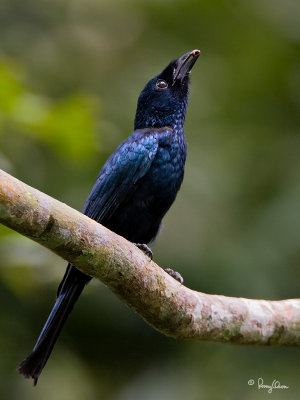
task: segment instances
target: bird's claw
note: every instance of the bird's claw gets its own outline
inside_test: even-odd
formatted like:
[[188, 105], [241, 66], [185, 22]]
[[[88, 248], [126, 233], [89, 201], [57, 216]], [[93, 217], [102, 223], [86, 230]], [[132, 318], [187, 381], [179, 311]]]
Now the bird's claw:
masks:
[[180, 283], [182, 284], [184, 280], [183, 279], [179, 272], [173, 270], [169, 268], [166, 268], [165, 271], [166, 272], [172, 277]]
[[136, 247], [137, 247], [141, 250], [152, 260], [153, 258], [153, 253], [151, 249], [145, 244], [139, 243], [134, 243]]

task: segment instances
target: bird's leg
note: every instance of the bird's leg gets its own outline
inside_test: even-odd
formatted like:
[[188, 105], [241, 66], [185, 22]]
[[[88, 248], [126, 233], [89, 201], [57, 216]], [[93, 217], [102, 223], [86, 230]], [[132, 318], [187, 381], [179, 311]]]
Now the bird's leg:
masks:
[[163, 270], [165, 270], [169, 275], [182, 284], [184, 280], [183, 279], [179, 272], [173, 270], [169, 268], [167, 268]]
[[135, 245], [136, 246], [141, 250], [152, 260], [153, 256], [153, 252], [152, 251], [147, 245], [147, 244], [138, 243], [134, 243]]

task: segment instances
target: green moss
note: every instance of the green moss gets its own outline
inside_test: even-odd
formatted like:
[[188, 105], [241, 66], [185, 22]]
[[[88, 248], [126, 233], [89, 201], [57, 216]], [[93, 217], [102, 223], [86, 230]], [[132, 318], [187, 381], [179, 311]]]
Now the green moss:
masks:
[[222, 334], [225, 340], [227, 341], [236, 342], [240, 341], [240, 340], [243, 336], [240, 332], [241, 327], [242, 323], [241, 321], [237, 321], [228, 325], [227, 329], [224, 330]]

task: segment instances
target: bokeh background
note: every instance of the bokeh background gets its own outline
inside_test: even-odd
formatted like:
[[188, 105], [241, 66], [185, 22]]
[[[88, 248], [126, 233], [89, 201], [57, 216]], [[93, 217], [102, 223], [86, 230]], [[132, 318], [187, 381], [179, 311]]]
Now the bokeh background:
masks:
[[[300, 3], [296, 0], [244, 0], [240, 1], [152, 0], [41, 0], [0, 0], [0, 167], [16, 177], [77, 209], [81, 208], [104, 161], [122, 140], [132, 132], [137, 97], [146, 82], [156, 74], [171, 60], [194, 48], [200, 48], [202, 54], [192, 73], [192, 87], [185, 129], [188, 147], [185, 181], [176, 202], [165, 219], [163, 230], [153, 248], [156, 262], [180, 271], [189, 287], [203, 292], [254, 298], [277, 299], [299, 297], [300, 261], [299, 241], [300, 235], [300, 135]], [[93, 282], [87, 287], [68, 322], [36, 388], [16, 373], [16, 366], [31, 350], [55, 298], [55, 292], [65, 268], [65, 262], [40, 246], [0, 225], [0, 399], [91, 400], [264, 399], [300, 399], [300, 351], [296, 348], [254, 348], [202, 342], [178, 341], [162, 336], [124, 305], [100, 282]], [[268, 393], [246, 383], [260, 377], [269, 385], [275, 378], [290, 389]]]

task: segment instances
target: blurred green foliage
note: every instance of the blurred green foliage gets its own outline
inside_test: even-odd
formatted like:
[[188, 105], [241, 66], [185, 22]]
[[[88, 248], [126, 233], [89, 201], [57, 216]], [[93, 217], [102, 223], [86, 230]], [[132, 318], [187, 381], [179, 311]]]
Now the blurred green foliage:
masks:
[[1, 93], [0, 104], [3, 120], [12, 124], [24, 134], [30, 136], [31, 139], [39, 140], [45, 145], [47, 145], [57, 152], [63, 157], [74, 159], [85, 159], [94, 151], [93, 134], [95, 127], [94, 107], [96, 102], [90, 95], [88, 96], [73, 94], [61, 100], [54, 101], [32, 92], [26, 88], [22, 82], [20, 75], [12, 63], [4, 59], [0, 68], [0, 85], [3, 89]]
[[[191, 96], [185, 129], [188, 145], [188, 156], [184, 183], [177, 201], [165, 219], [164, 228], [153, 249], [156, 261], [163, 266], [171, 266], [183, 274], [186, 285], [200, 291], [253, 298], [279, 299], [299, 297], [300, 261], [299, 241], [300, 233], [299, 207], [300, 201], [300, 135], [300, 22], [299, 1], [275, 2], [271, 0], [215, 1], [176, 0], [170, 1], [70, 0], [34, 1], [2, 0], [0, 4], [0, 167], [25, 182], [78, 209], [82, 207], [97, 174], [107, 157], [132, 130], [137, 97], [146, 81], [161, 70], [170, 60], [193, 48], [200, 48], [202, 54], [193, 72]], [[87, 288], [72, 315], [36, 388], [15, 373], [16, 366], [31, 349], [52, 305], [65, 263], [46, 250], [0, 225], [0, 399], [41, 399], [47, 400], [106, 399], [112, 400], [159, 399], [264, 399], [271, 395], [247, 384], [248, 379], [262, 377], [268, 385], [276, 378], [290, 389], [273, 391], [271, 399], [298, 399], [300, 394], [299, 373], [299, 349], [234, 347], [220, 344], [177, 341], [161, 336], [121, 303], [100, 282], [93, 282]]]

